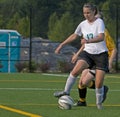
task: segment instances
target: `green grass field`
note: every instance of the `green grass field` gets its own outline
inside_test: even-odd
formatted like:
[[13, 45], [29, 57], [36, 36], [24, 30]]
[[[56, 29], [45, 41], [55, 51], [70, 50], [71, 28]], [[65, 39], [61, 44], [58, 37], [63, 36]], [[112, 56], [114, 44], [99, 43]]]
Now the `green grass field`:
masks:
[[[120, 115], [120, 74], [107, 74], [105, 78], [105, 82], [104, 83], [109, 86], [109, 90], [108, 94], [107, 99], [104, 103], [104, 109], [99, 111], [96, 107], [95, 102], [95, 94], [94, 90], [92, 90], [88, 89], [87, 100], [88, 107], [74, 107], [70, 110], [62, 110], [58, 108], [58, 102], [57, 104], [58, 99], [53, 96], [53, 93], [56, 91], [62, 90], [64, 87], [65, 82], [67, 77], [67, 75], [63, 75], [61, 74], [60, 76], [54, 75], [31, 73], [25, 74], [27, 73], [20, 73], [12, 74], [14, 73], [8, 74], [0, 73], [0, 117], [119, 117]], [[78, 99], [77, 86], [77, 81], [71, 92], [71, 97], [76, 100]]]

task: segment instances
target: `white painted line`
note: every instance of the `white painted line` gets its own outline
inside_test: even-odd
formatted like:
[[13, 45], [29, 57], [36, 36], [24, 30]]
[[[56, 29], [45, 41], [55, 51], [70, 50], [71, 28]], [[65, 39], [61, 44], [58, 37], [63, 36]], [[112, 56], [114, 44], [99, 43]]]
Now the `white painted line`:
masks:
[[[51, 76], [55, 76], [62, 77], [60, 76], [64, 77], [68, 77], [70, 75], [68, 74], [52, 74], [46, 73], [42, 73], [42, 75]], [[120, 76], [110, 75], [106, 75], [105, 78], [115, 78], [113, 79], [119, 78], [120, 80]], [[78, 77], [79, 79], [79, 76]]]
[[53, 76], [57, 76], [62, 77], [60, 76], [64, 77], [68, 77], [68, 75], [62, 74], [54, 74], [44, 73], [41, 75]]
[[[52, 88], [0, 88], [0, 90], [23, 90], [21, 91], [26, 90], [31, 90], [29, 91], [33, 90], [46, 91], [52, 91], [59, 90], [57, 91], [62, 90], [64, 89], [60, 89], [54, 88], [56, 89]], [[108, 91], [115, 92], [119, 92], [120, 90], [120, 89], [112, 90], [112, 89]], [[73, 89], [71, 90], [77, 91], [77, 89]], [[95, 91], [90, 89], [89, 89], [89, 91]]]

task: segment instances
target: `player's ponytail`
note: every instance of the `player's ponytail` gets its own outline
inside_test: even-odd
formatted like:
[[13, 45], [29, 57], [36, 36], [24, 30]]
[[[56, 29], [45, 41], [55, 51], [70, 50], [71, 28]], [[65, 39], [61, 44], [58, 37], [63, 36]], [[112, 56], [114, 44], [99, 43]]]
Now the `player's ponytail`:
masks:
[[94, 15], [97, 15], [98, 13], [98, 9], [96, 5], [94, 5], [94, 9], [95, 13]]

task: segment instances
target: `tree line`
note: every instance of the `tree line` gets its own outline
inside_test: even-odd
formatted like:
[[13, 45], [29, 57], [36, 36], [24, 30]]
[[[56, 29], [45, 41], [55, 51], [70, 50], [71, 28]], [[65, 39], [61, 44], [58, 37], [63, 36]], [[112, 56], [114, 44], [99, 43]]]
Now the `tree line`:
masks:
[[[105, 24], [108, 29], [113, 37], [115, 38], [116, 36], [116, 10], [116, 6], [119, 7], [119, 1], [117, 0], [68, 0], [0, 0], [0, 28], [3, 29], [12, 29], [16, 30], [24, 37], [29, 37], [30, 35], [30, 17], [31, 15], [32, 25], [32, 36], [37, 37], [41, 37], [45, 39], [49, 39], [53, 41], [62, 41], [69, 35], [74, 32], [75, 29], [78, 24], [82, 21], [84, 17], [83, 18], [82, 8], [84, 3], [91, 2], [97, 5], [100, 10], [102, 10], [104, 17]], [[120, 13], [118, 14], [119, 16], [119, 21], [120, 19]], [[30, 12], [30, 9], [32, 9], [32, 12]], [[119, 33], [120, 35], [120, 30]]]

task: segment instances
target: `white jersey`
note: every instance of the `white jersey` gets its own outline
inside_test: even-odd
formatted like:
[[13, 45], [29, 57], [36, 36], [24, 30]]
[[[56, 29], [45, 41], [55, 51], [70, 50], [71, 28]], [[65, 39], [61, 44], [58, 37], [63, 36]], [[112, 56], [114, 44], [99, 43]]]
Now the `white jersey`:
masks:
[[[80, 36], [84, 36], [82, 37], [87, 40], [92, 39], [96, 37], [101, 33], [104, 33], [105, 28], [103, 20], [99, 18], [97, 18], [93, 23], [89, 23], [88, 20], [85, 20], [80, 23], [75, 31], [75, 35], [76, 34]], [[84, 50], [89, 53], [92, 54], [99, 54], [103, 52], [108, 51], [108, 49], [107, 49], [105, 41], [100, 41], [102, 42], [90, 43], [86, 43], [85, 46]]]

